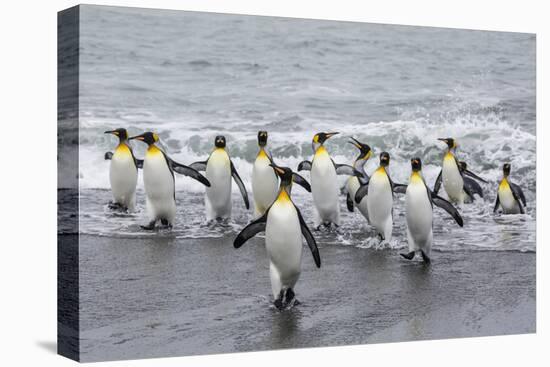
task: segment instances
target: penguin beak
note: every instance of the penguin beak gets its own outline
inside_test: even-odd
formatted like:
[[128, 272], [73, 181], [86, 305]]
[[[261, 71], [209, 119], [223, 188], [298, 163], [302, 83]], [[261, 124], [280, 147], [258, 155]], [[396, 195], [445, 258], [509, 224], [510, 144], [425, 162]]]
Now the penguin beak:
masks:
[[277, 166], [273, 164], [269, 164], [269, 166], [270, 166], [274, 169], [278, 176], [282, 176], [284, 174], [284, 170]]
[[137, 135], [139, 136], [129, 137], [128, 140], [133, 140], [133, 139], [137, 140], [144, 141], [144, 136], [142, 135]]
[[445, 138], [438, 138], [437, 140], [444, 142], [447, 144], [448, 142], [449, 141]]
[[353, 138], [350, 139], [353, 139], [347, 142], [355, 146], [356, 148], [361, 149], [361, 146], [358, 141]]
[[326, 139], [328, 139], [333, 136], [339, 134], [339, 132], [333, 132], [331, 133], [326, 133]]
[[119, 132], [114, 130], [110, 131], [105, 131], [104, 134], [110, 134], [117, 135], [118, 137], [119, 133]]

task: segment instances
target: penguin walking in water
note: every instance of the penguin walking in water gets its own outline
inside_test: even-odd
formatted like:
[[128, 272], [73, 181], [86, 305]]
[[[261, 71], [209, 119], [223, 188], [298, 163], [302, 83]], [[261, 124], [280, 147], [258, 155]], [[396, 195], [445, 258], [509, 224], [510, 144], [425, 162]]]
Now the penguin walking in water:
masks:
[[232, 209], [231, 191], [232, 185], [232, 178], [234, 179], [239, 189], [244, 201], [246, 209], [249, 209], [249, 203], [247, 191], [226, 150], [226, 141], [225, 137], [220, 135], [215, 137], [215, 148], [206, 161], [195, 162], [189, 166], [198, 171], [205, 171], [205, 175], [212, 186], [206, 187], [205, 203], [207, 220], [222, 219], [230, 218]]
[[442, 169], [436, 180], [434, 187], [434, 191], [437, 195], [442, 183], [447, 195], [451, 201], [462, 205], [467, 198], [474, 199], [474, 192], [472, 190], [477, 189], [476, 184], [470, 177], [485, 183], [488, 182], [468, 170], [466, 166], [461, 165], [455, 155], [456, 154], [457, 142], [452, 138], [441, 138], [437, 140], [444, 141], [447, 145], [448, 149], [444, 157]]
[[104, 156], [106, 160], [111, 160], [109, 176], [112, 193], [113, 197], [113, 201], [109, 204], [109, 208], [132, 212], [135, 210], [136, 194], [135, 196], [138, 174], [138, 168], [142, 168], [143, 160], [136, 159], [132, 149], [128, 141], [128, 134], [126, 129], [122, 128], [109, 131], [105, 131], [105, 134], [111, 134], [118, 137], [119, 143], [113, 152], [106, 152]]
[[[253, 166], [252, 179], [252, 186], [254, 201], [254, 217], [257, 218], [264, 214], [267, 209], [273, 203], [277, 196], [279, 188], [279, 179], [277, 174], [272, 165], [275, 164], [271, 155], [266, 148], [268, 136], [267, 131], [258, 131], [258, 141], [259, 151]], [[308, 182], [301, 176], [293, 172], [293, 181], [303, 187], [309, 192], [311, 192], [311, 188]]]
[[295, 206], [291, 198], [291, 190], [293, 179], [293, 173], [291, 168], [272, 166], [280, 179], [280, 185], [276, 200], [272, 204], [261, 217], [248, 224], [238, 235], [234, 241], [234, 247], [239, 248], [248, 240], [260, 232], [265, 232], [265, 243], [270, 262], [270, 275], [274, 304], [279, 310], [289, 306], [295, 297], [294, 288], [301, 272], [302, 242], [302, 236], [305, 238], [313, 256], [316, 266], [320, 269], [321, 261], [316, 242], [301, 214], [299, 209]]
[[355, 195], [355, 201], [359, 206], [366, 195], [367, 208], [370, 224], [374, 227], [382, 241], [390, 242], [392, 237], [393, 215], [393, 196], [394, 192], [404, 191], [405, 185], [394, 183], [391, 178], [387, 170], [390, 163], [390, 156], [388, 152], [382, 152], [380, 155], [380, 165], [368, 180], [360, 186]]
[[499, 184], [497, 194], [494, 210], [495, 214], [499, 206], [502, 207], [503, 214], [525, 214], [524, 207], [526, 204], [526, 200], [523, 191], [518, 185], [511, 182], [509, 178], [511, 166], [508, 162], [503, 165], [503, 177]]
[[420, 158], [413, 158], [411, 161], [412, 173], [406, 191], [406, 210], [407, 234], [409, 249], [409, 253], [403, 254], [399, 254], [406, 259], [412, 260], [417, 252], [421, 254], [423, 261], [428, 264], [430, 263], [430, 255], [433, 239], [433, 232], [432, 228], [433, 218], [433, 205], [439, 206], [450, 214], [462, 228], [464, 222], [456, 209], [451, 203], [431, 192], [425, 182], [421, 172], [421, 162]]
[[338, 201], [338, 196], [339, 190], [336, 175], [354, 175], [362, 177], [362, 174], [351, 166], [344, 164], [336, 164], [332, 159], [323, 144], [331, 137], [339, 133], [336, 132], [330, 133], [322, 132], [315, 135], [312, 142], [312, 146], [314, 153], [313, 161], [302, 161], [298, 167], [298, 171], [307, 170], [311, 171], [311, 186], [316, 213], [315, 225], [318, 229], [322, 224], [328, 227], [331, 224], [340, 225], [340, 209]]
[[360, 203], [356, 204], [354, 200], [357, 191], [361, 185], [365, 185], [369, 179], [369, 175], [365, 172], [364, 167], [367, 162], [372, 155], [372, 151], [369, 145], [360, 142], [352, 137], [349, 143], [353, 145], [359, 150], [359, 154], [354, 162], [353, 167], [363, 175], [363, 177], [353, 176], [349, 177], [346, 183], [347, 198], [346, 199], [347, 207], [350, 212], [353, 212], [355, 207], [357, 207], [361, 214], [366, 218], [367, 222], [369, 221], [367, 204], [367, 200], [362, 200]]
[[151, 132], [147, 132], [143, 134], [129, 138], [138, 140], [147, 144], [148, 146], [143, 164], [143, 176], [146, 195], [147, 207], [151, 220], [147, 226], [140, 226], [146, 230], [153, 230], [160, 219], [162, 226], [172, 227], [175, 217], [176, 212], [175, 193], [175, 183], [174, 172], [190, 177], [209, 187], [210, 183], [207, 179], [194, 169], [174, 161], [169, 157], [155, 143], [159, 142], [158, 134]]

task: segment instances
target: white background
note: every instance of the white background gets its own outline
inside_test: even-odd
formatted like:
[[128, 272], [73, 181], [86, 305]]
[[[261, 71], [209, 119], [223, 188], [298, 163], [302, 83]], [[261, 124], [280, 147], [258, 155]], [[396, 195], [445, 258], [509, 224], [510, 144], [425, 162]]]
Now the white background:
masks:
[[[54, 0], [44, 1], [2, 1], [0, 8], [0, 160], [0, 309], [0, 365], [70, 365], [75, 363], [55, 354], [56, 324], [56, 11], [78, 4], [73, 1]], [[386, 23], [513, 31], [537, 33], [537, 133], [538, 137], [537, 264], [537, 335], [477, 338], [269, 352], [102, 363], [95, 365], [176, 366], [198, 365], [263, 366], [309, 364], [334, 366], [340, 364], [382, 365], [406, 364], [429, 366], [496, 365], [503, 366], [542, 365], [550, 359], [546, 350], [550, 344], [549, 305], [548, 233], [543, 229], [547, 219], [545, 207], [549, 205], [548, 184], [548, 145], [549, 78], [550, 22], [543, 1], [490, 1], [486, 0], [434, 1], [415, 0], [366, 2], [341, 0], [322, 3], [293, 0], [241, 1], [129, 1], [94, 1], [99, 4], [284, 16]]]

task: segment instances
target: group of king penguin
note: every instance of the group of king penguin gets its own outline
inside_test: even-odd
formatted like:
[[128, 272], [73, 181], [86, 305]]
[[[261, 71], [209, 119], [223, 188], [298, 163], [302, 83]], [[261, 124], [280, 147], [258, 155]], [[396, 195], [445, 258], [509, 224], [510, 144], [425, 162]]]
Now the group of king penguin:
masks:
[[[315, 228], [340, 226], [340, 213], [338, 175], [348, 175], [344, 188], [347, 208], [352, 213], [356, 207], [377, 233], [381, 241], [390, 241], [392, 236], [394, 193], [404, 194], [409, 252], [399, 254], [410, 261], [418, 254], [429, 264], [433, 237], [433, 205], [443, 208], [462, 228], [463, 220], [454, 204], [460, 205], [475, 200], [475, 193], [483, 198], [483, 191], [478, 182], [488, 183], [469, 170], [466, 163], [456, 158], [457, 141], [452, 138], [439, 139], [447, 145], [441, 170], [432, 191], [427, 185], [422, 173], [422, 160], [417, 157], [411, 159], [411, 173], [408, 185], [393, 182], [389, 174], [390, 156], [388, 152], [382, 152], [379, 157], [379, 166], [369, 176], [364, 167], [373, 154], [371, 147], [352, 137], [348, 141], [360, 151], [352, 165], [336, 164], [323, 144], [338, 132], [322, 132], [315, 134], [312, 140], [313, 159], [300, 162], [297, 171], [310, 171], [310, 183], [301, 175], [275, 163], [267, 147], [268, 135], [267, 131], [259, 131], [257, 136], [259, 151], [253, 166], [252, 187], [254, 202], [254, 219], [235, 238], [233, 247], [238, 248], [258, 233], [265, 232], [265, 245], [270, 262], [269, 271], [275, 307], [282, 309], [295, 302], [294, 287], [301, 273], [302, 237], [304, 237], [317, 267], [321, 267], [321, 259], [315, 238], [291, 196], [293, 183], [299, 185], [313, 195]], [[184, 165], [172, 159], [158, 146], [159, 136], [153, 131], [130, 137], [124, 128], [104, 132], [118, 136], [119, 142], [114, 152], [105, 152], [105, 159], [110, 161], [110, 178], [113, 200], [109, 205], [112, 210], [135, 211], [138, 169], [142, 169], [149, 223], [141, 226], [145, 230], [153, 230], [160, 221], [161, 226], [171, 228], [174, 222], [176, 210], [174, 172], [194, 179], [205, 186], [205, 200], [206, 216], [209, 221], [230, 218], [232, 206], [231, 194], [232, 180], [236, 182], [248, 210], [249, 202], [247, 191], [226, 150], [225, 136], [216, 136], [213, 151], [206, 160]], [[498, 187], [494, 212], [501, 208], [503, 214], [523, 214], [526, 201], [521, 188], [509, 180], [511, 165], [506, 162], [503, 167], [503, 176]], [[143, 160], [135, 158], [129, 140], [139, 140], [148, 146]], [[442, 185], [449, 200], [437, 195]]]

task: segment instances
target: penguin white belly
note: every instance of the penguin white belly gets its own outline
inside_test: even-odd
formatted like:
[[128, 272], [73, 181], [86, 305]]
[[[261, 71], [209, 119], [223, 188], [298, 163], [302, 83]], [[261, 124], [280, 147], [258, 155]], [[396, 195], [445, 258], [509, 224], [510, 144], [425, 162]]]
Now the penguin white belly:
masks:
[[511, 190], [507, 182], [502, 182], [499, 186], [498, 193], [499, 200], [504, 214], [517, 214], [521, 213], [520, 208], [518, 203], [515, 199]]
[[151, 220], [160, 219], [167, 219], [170, 223], [174, 223], [176, 208], [174, 194], [175, 196], [174, 178], [168, 166], [165, 158], [160, 150], [147, 151], [143, 166], [143, 175], [144, 183], [147, 199], [147, 206]]
[[207, 163], [205, 176], [209, 181], [211, 186], [206, 188], [206, 196], [207, 220], [219, 218], [229, 218], [231, 214], [232, 203], [231, 198], [231, 189], [232, 181], [230, 159], [224, 149], [216, 149], [209, 158]]
[[383, 235], [386, 241], [391, 241], [393, 220], [392, 215], [393, 197], [390, 183], [387, 174], [382, 170], [377, 170], [370, 179], [369, 182], [367, 197], [367, 205], [370, 223], [376, 229], [378, 233]]
[[358, 209], [363, 216], [369, 221], [368, 213], [368, 209], [367, 198], [363, 198], [363, 199], [358, 205], [355, 201], [355, 197], [356, 193], [360, 186], [359, 179], [355, 176], [353, 176], [348, 178], [346, 185], [347, 190], [352, 200], [354, 207]]
[[252, 186], [255, 208], [255, 216], [258, 217], [264, 214], [267, 209], [273, 202], [276, 198], [278, 190], [278, 179], [272, 167], [269, 166], [270, 162], [266, 155], [259, 155], [254, 164], [252, 175]]
[[461, 174], [456, 163], [454, 156], [447, 154], [445, 157], [443, 162], [442, 175], [443, 186], [450, 200], [458, 203], [463, 205], [465, 194], [463, 190], [463, 179]]
[[270, 260], [270, 272], [273, 295], [276, 299], [282, 289], [293, 288], [297, 281], [301, 272], [302, 240], [301, 228], [296, 210], [294, 206], [290, 200], [279, 200], [274, 203], [269, 211], [266, 226], [266, 247]]
[[333, 223], [340, 226], [340, 210], [338, 202], [338, 192], [336, 171], [334, 165], [327, 152], [325, 151], [322, 153], [317, 153], [313, 161], [311, 171], [311, 187], [314, 203], [319, 219], [319, 223], [315, 223], [317, 227], [320, 223]]
[[409, 184], [406, 191], [406, 215], [409, 246], [410, 251], [424, 250], [427, 255], [431, 249], [432, 233], [433, 210], [424, 184], [421, 180], [420, 182]]
[[115, 151], [112, 157], [110, 167], [110, 182], [114, 201], [126, 207], [129, 211], [133, 211], [135, 208], [135, 195], [138, 172], [133, 157], [130, 151], [127, 147], [118, 147]]

